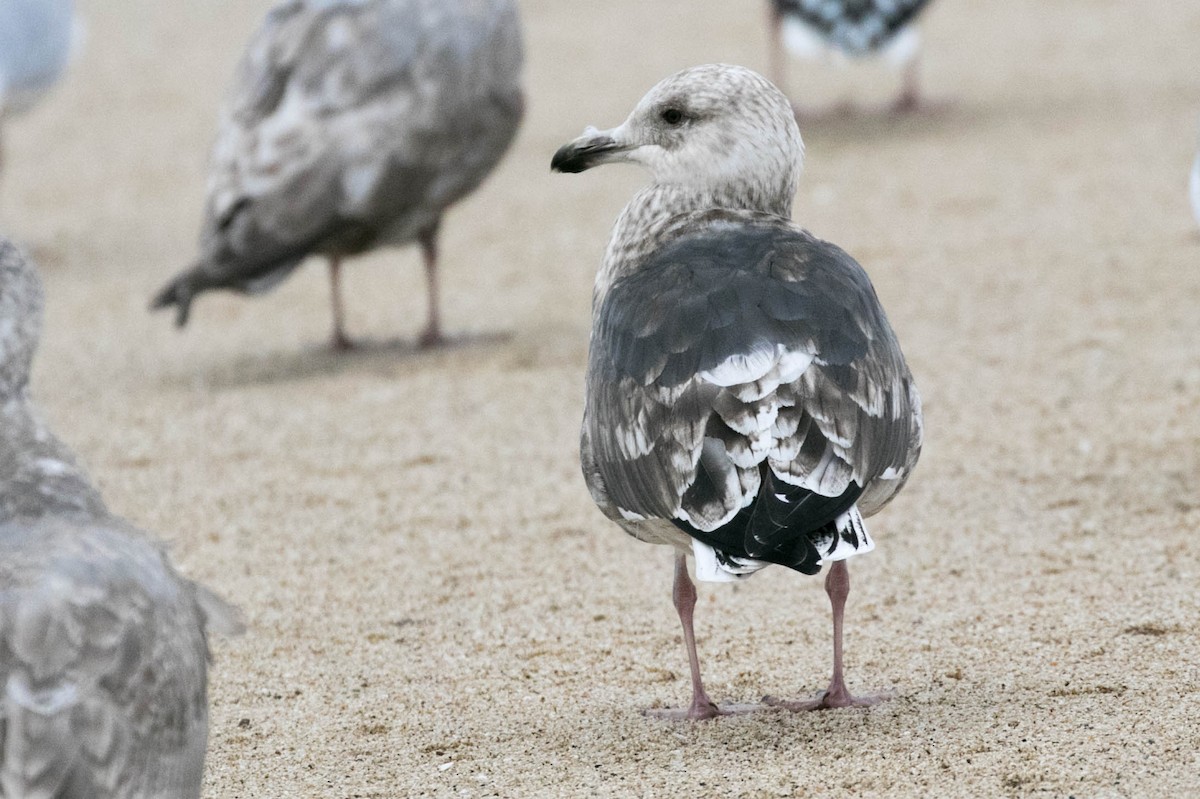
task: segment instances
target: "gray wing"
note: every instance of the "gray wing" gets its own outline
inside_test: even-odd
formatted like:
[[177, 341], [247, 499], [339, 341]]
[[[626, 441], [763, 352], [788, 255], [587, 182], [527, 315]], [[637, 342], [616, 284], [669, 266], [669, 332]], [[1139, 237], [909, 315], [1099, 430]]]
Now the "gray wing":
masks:
[[652, 255], [632, 274], [617, 281], [598, 306], [590, 355], [584, 433], [589, 452], [593, 492], [614, 520], [670, 519], [701, 540], [729, 554], [815, 568], [816, 556], [803, 539], [857, 503], [864, 516], [877, 511], [900, 487], [915, 464], [921, 444], [920, 402], [897, 341], [866, 274], [847, 253], [789, 225], [720, 225], [676, 239]]
[[0, 796], [39, 799], [43, 797], [199, 797], [207, 735], [205, 614], [194, 585], [175, 574], [156, 545], [114, 521], [110, 525], [85, 527], [66, 519], [45, 518], [0, 524]]
[[771, 0], [780, 12], [797, 18], [829, 40], [836, 46], [851, 53], [864, 53], [878, 48], [909, 23], [928, 5], [929, 0]]
[[[221, 115], [210, 167], [206, 219], [201, 238], [201, 262], [185, 288], [193, 293], [212, 287], [260, 289], [312, 252], [356, 253], [383, 243], [409, 240], [435, 224], [446, 207], [479, 184], [511, 143], [523, 109], [518, 79], [522, 56], [518, 20], [511, 0], [382, 0], [319, 2], [294, 0], [275, 8], [248, 47]], [[166, 296], [159, 305], [180, 301]]]

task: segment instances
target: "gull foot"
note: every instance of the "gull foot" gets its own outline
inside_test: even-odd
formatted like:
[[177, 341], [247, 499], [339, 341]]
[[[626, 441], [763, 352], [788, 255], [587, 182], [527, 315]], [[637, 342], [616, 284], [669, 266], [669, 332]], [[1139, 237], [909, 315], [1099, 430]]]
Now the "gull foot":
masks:
[[801, 712], [852, 707], [870, 707], [893, 698], [891, 693], [882, 693], [854, 696], [844, 689], [837, 691], [825, 691], [813, 699], [805, 700], [786, 700], [771, 696], [763, 696], [763, 704], [770, 707], [779, 708], [794, 712]]
[[332, 350], [336, 352], [349, 352], [357, 349], [357, 344], [343, 333], [338, 332], [332, 336], [330, 344]]
[[420, 349], [429, 349], [445, 345], [447, 341], [438, 329], [434, 328], [426, 328], [418, 338], [417, 342]]
[[643, 715], [650, 718], [672, 721], [704, 721], [723, 716], [743, 715], [770, 710], [774, 708], [756, 704], [732, 704], [721, 707], [713, 702], [693, 704], [690, 708], [651, 708], [643, 711]]

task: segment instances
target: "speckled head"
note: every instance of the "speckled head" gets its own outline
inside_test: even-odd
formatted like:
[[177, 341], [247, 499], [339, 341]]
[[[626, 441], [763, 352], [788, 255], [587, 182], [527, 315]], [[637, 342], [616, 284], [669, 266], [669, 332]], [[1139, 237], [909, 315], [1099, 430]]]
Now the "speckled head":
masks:
[[16, 246], [6, 239], [0, 238], [0, 404], [23, 391], [28, 383], [32, 362], [40, 334], [43, 304], [43, 290], [37, 271]]
[[790, 102], [781, 91], [762, 75], [741, 66], [717, 64], [688, 68], [660, 82], [646, 94], [623, 124], [606, 132], [589, 128], [582, 137], [563, 146], [554, 156], [551, 168], [565, 172], [578, 172], [603, 163], [630, 162], [646, 165], [658, 184], [694, 187], [719, 195], [749, 192], [761, 199], [764, 212], [790, 208], [802, 168], [803, 144]]

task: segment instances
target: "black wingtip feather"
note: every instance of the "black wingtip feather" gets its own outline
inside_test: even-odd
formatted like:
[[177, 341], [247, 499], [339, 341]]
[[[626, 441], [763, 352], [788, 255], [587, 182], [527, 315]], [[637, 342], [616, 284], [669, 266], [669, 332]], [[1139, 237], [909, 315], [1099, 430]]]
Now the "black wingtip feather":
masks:
[[853, 482], [839, 496], [829, 497], [780, 481], [767, 466], [763, 466], [763, 482], [754, 502], [742, 510], [727, 523], [716, 530], [703, 531], [684, 521], [676, 519], [672, 522], [691, 536], [721, 552], [737, 558], [759, 560], [781, 565], [808, 575], [818, 574], [822, 556], [814, 542], [828, 536], [830, 526], [856, 503], [864, 488]]

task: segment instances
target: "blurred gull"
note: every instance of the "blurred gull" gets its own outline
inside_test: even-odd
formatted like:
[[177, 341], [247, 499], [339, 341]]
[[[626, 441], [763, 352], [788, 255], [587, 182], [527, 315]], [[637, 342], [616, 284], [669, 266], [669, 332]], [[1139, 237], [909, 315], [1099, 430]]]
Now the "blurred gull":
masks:
[[784, 47], [798, 57], [812, 61], [841, 61], [879, 55], [892, 67], [903, 71], [902, 88], [891, 109], [897, 112], [913, 111], [921, 106], [918, 62], [920, 38], [913, 21], [930, 0], [768, 0], [770, 27], [770, 74], [777, 86], [784, 87]]
[[110, 512], [68, 448], [42, 423], [27, 394], [29, 371], [39, 335], [42, 295], [36, 272], [11, 243], [0, 239], [0, 797], [86, 797], [97, 799], [199, 797], [207, 738], [207, 628], [235, 632], [237, 614], [209, 591], [177, 575], [157, 543]]
[[175, 306], [177, 325], [185, 325], [192, 300], [201, 292], [219, 287], [253, 294], [275, 286], [312, 253], [330, 258], [334, 348], [347, 349], [339, 278], [341, 258], [417, 240], [423, 251], [428, 287], [428, 320], [419, 340], [425, 346], [443, 341], [438, 313], [437, 240], [440, 221], [447, 208], [475, 189], [496, 165], [514, 138], [524, 108], [519, 79], [523, 48], [514, 0], [289, 0], [275, 7], [251, 42], [221, 112], [208, 183], [208, 196], [197, 264], [174, 278], [153, 301], [153, 307]]
[[0, 126], [10, 116], [28, 110], [58, 81], [69, 61], [82, 29], [73, 16], [73, 0], [0, 0]]
[[636, 162], [651, 171], [652, 185], [637, 193], [618, 218], [596, 281], [581, 449], [582, 470], [593, 498], [607, 516], [640, 541], [676, 547], [674, 599], [684, 630], [694, 690], [691, 708], [655, 715], [700, 719], [722, 714], [702, 686], [692, 624], [696, 595], [685, 556], [692, 553], [701, 580], [732, 582], [774, 563], [811, 575], [829, 564], [826, 586], [834, 610], [834, 673], [828, 692], [813, 702], [768, 702], [792, 709], [870, 704], [845, 690], [841, 655], [843, 607], [850, 587], [845, 559], [874, 548], [862, 518], [876, 513], [900, 490], [917, 462], [922, 436], [920, 401], [900, 348], [866, 273], [847, 253], [794, 225], [790, 220], [804, 149], [788, 99], [763, 77], [743, 67], [712, 65], [684, 70], [653, 87], [619, 128], [588, 132], [555, 153], [552, 168], [569, 173], [612, 162]]

